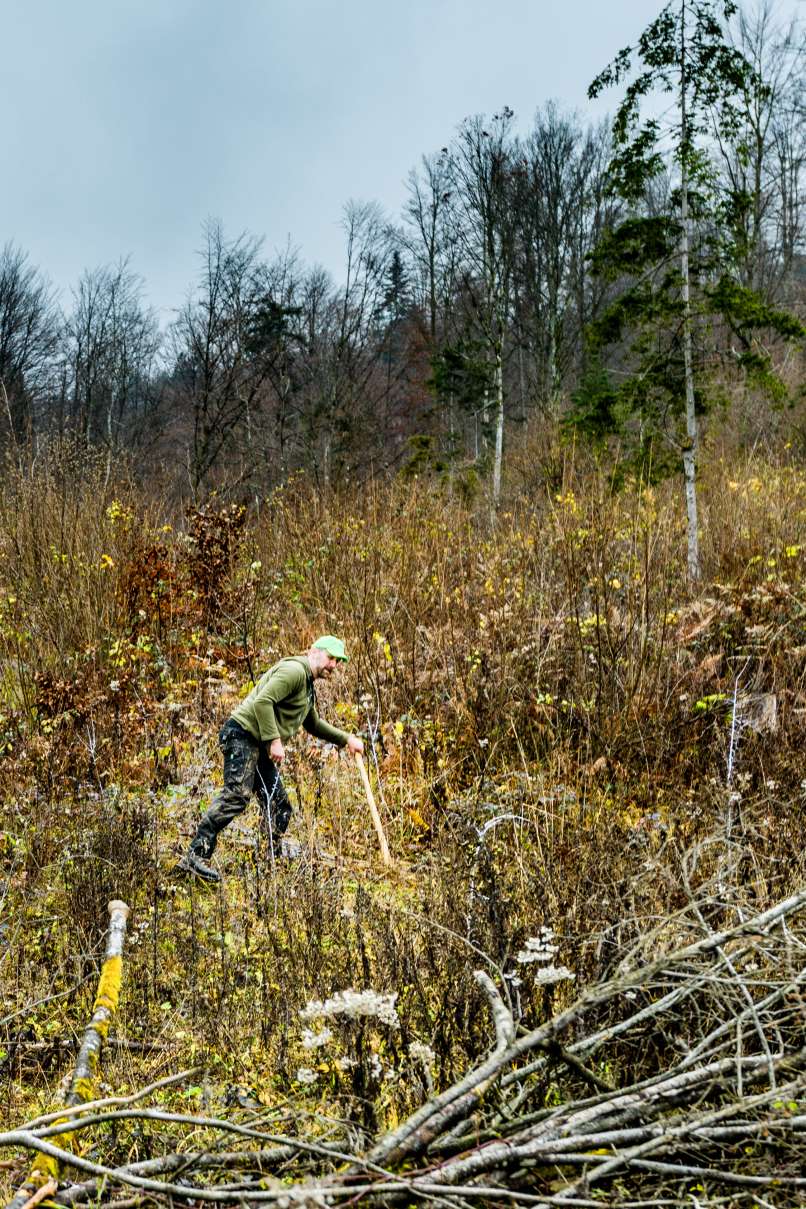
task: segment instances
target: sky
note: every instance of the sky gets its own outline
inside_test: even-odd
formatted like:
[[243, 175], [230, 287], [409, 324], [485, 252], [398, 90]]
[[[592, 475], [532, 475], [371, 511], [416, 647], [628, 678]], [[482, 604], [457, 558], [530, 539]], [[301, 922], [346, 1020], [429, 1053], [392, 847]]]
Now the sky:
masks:
[[[377, 201], [396, 219], [406, 198], [405, 179], [422, 155], [445, 146], [464, 117], [511, 107], [525, 133], [538, 106], [552, 99], [585, 117], [601, 118], [615, 107], [616, 94], [590, 105], [586, 87], [618, 50], [634, 40], [661, 6], [659, 0], [385, 0], [30, 0], [0, 0], [2, 155], [0, 159], [0, 245], [13, 240], [50, 279], [65, 307], [82, 271], [126, 258], [144, 282], [144, 296], [167, 324], [197, 278], [203, 224], [219, 218], [228, 237], [246, 231], [263, 238], [267, 257], [291, 242], [307, 264], [323, 264], [340, 282], [343, 262], [342, 210], [348, 200]], [[804, 11], [798, 0], [780, 0], [784, 11]]]

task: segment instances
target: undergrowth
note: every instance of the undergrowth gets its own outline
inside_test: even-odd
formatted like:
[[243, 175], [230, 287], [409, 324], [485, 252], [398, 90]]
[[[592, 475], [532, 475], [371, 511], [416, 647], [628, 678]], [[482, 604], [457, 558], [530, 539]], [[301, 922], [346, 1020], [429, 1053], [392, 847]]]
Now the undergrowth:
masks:
[[[803, 737], [806, 714], [806, 473], [795, 467], [737, 460], [711, 464], [702, 481], [704, 581], [695, 593], [685, 584], [685, 531], [677, 484], [614, 486], [602, 469], [567, 459], [559, 483], [511, 498], [498, 516], [430, 481], [370, 485], [364, 494], [323, 495], [300, 477], [250, 509], [213, 500], [203, 509], [171, 516], [88, 460], [55, 453], [27, 472], [7, 468], [0, 506], [0, 979], [0, 1112], [9, 1120], [55, 1101], [92, 1003], [110, 897], [132, 906], [123, 999], [104, 1071], [109, 1087], [121, 1092], [188, 1065], [204, 1069], [171, 1097], [242, 1110], [256, 1102], [347, 1119], [369, 1135], [459, 1074], [489, 1044], [490, 1026], [472, 970], [493, 973], [519, 1021], [532, 1025], [584, 985], [675, 934], [676, 920], [696, 896], [718, 917], [725, 899], [760, 907], [802, 880]], [[337, 681], [319, 691], [324, 714], [363, 736], [396, 865], [381, 867], [358, 776], [346, 758], [300, 738], [284, 774], [296, 809], [292, 832], [304, 847], [299, 862], [275, 862], [261, 845], [255, 807], [225, 833], [219, 851], [225, 882], [218, 893], [178, 879], [173, 868], [220, 776], [215, 731], [253, 678], [283, 654], [303, 650], [322, 631], [343, 635], [352, 659]], [[350, 987], [395, 996], [396, 1026], [372, 1016], [344, 1016], [306, 1034], [300, 1011]], [[565, 978], [543, 982], [522, 954], [548, 928]], [[623, 1051], [625, 1069], [653, 1071], [669, 1038], [648, 1035], [640, 1051]]]

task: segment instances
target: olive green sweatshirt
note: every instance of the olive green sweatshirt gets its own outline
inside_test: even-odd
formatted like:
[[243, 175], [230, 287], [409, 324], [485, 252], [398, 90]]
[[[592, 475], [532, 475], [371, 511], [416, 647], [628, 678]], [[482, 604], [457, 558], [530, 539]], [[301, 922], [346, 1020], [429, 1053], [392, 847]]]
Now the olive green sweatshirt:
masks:
[[348, 736], [345, 732], [330, 725], [320, 718], [317, 711], [313, 677], [307, 656], [292, 656], [279, 661], [263, 675], [242, 703], [230, 715], [254, 737], [267, 744], [278, 738], [285, 742], [293, 737], [301, 727], [316, 737], [342, 747], [346, 744]]

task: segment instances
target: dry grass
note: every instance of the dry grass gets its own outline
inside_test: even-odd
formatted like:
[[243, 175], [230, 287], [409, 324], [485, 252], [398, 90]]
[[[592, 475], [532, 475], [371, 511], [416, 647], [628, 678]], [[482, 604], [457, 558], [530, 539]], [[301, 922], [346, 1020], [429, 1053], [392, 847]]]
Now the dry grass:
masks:
[[[611, 488], [606, 474], [568, 459], [552, 488], [512, 498], [493, 525], [486, 502], [468, 503], [431, 480], [371, 486], [362, 496], [323, 497], [298, 479], [251, 513], [215, 507], [178, 518], [65, 453], [22, 474], [8, 470], [0, 508], [0, 784], [5, 804], [0, 889], [0, 1103], [11, 1121], [33, 1104], [51, 1103], [89, 1006], [109, 897], [125, 897], [133, 908], [124, 1000], [105, 1078], [119, 1091], [204, 1058], [211, 1075], [188, 1099], [235, 1103], [241, 1091], [282, 1108], [291, 1096], [314, 1112], [337, 1112], [370, 1132], [414, 1105], [427, 1079], [408, 1054], [413, 1040], [431, 1046], [437, 1087], [455, 1077], [488, 1043], [481, 995], [470, 974], [481, 964], [509, 987], [525, 940], [550, 924], [579, 986], [603, 977], [662, 922], [669, 944], [691, 900], [710, 902], [714, 920], [744, 901], [761, 908], [804, 878], [800, 827], [806, 645], [803, 630], [806, 542], [806, 473], [751, 461], [712, 464], [702, 484], [705, 582], [693, 597], [683, 581], [685, 535], [677, 486]], [[171, 868], [219, 773], [214, 733], [251, 673], [331, 630], [343, 634], [353, 657], [340, 682], [320, 694], [326, 714], [368, 735], [396, 869], [389, 875], [379, 865], [358, 777], [348, 763], [297, 744], [288, 775], [304, 857], [295, 865], [275, 865], [256, 846], [256, 810], [224, 836], [220, 852], [227, 888], [221, 895], [174, 879]], [[398, 993], [399, 1031], [353, 1024], [313, 1059], [301, 1046], [300, 1007], [350, 985]], [[741, 733], [731, 787], [726, 780], [731, 697], [738, 678], [742, 691], [777, 695], [777, 734]], [[540, 987], [525, 977], [509, 994], [517, 1018], [531, 1025], [561, 1005], [568, 986]], [[651, 1038], [618, 1058], [633, 1076], [658, 1066], [666, 1038]], [[309, 1089], [296, 1076], [305, 1065], [321, 1067]]]

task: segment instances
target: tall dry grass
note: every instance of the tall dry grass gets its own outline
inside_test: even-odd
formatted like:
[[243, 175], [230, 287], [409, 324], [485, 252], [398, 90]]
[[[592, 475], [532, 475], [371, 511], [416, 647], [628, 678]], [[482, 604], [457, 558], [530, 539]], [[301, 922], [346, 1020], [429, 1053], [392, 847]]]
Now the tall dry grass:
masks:
[[[370, 985], [399, 994], [401, 1032], [388, 1036], [368, 1025], [341, 1040], [358, 1054], [354, 1068], [325, 1063], [315, 1094], [330, 1096], [364, 1129], [407, 1107], [412, 1085], [399, 1077], [412, 1039], [432, 1047], [436, 1084], [453, 1077], [486, 1042], [472, 968], [496, 970], [519, 1018], [533, 1020], [570, 991], [516, 980], [518, 950], [543, 926], [553, 926], [578, 984], [601, 976], [663, 924], [672, 935], [694, 900], [716, 914], [730, 902], [767, 899], [804, 875], [800, 831], [806, 641], [803, 626], [806, 475], [796, 468], [737, 458], [708, 466], [702, 481], [704, 581], [695, 593], [685, 584], [685, 531], [678, 485], [613, 484], [605, 470], [571, 457], [492, 518], [487, 500], [468, 501], [432, 479], [374, 484], [359, 494], [324, 495], [300, 477], [250, 511], [216, 504], [176, 517], [67, 451], [23, 472], [7, 471], [0, 510], [0, 785], [7, 808], [0, 843], [5, 927], [0, 933], [2, 1093], [9, 1111], [34, 1088], [44, 1098], [60, 1076], [88, 997], [107, 897], [127, 896], [135, 907], [129, 981], [139, 992], [121, 1008], [120, 1027], [141, 1049], [120, 1051], [114, 1078], [127, 1083], [203, 1053], [220, 1083], [279, 1097], [301, 1090], [295, 1074], [308, 1060], [300, 1042], [299, 1008], [342, 987]], [[319, 694], [326, 715], [364, 734], [398, 869], [389, 877], [377, 866], [359, 784], [347, 763], [299, 744], [287, 775], [307, 856], [295, 867], [277, 867], [260, 848], [252, 813], [221, 841], [227, 891], [219, 897], [172, 879], [171, 868], [219, 774], [214, 734], [246, 682], [277, 658], [332, 630], [343, 635], [352, 657], [342, 676]], [[775, 693], [777, 733], [734, 732], [734, 780], [727, 785], [731, 695]], [[644, 1052], [622, 1058], [652, 1070], [665, 1040], [648, 1038]]]

